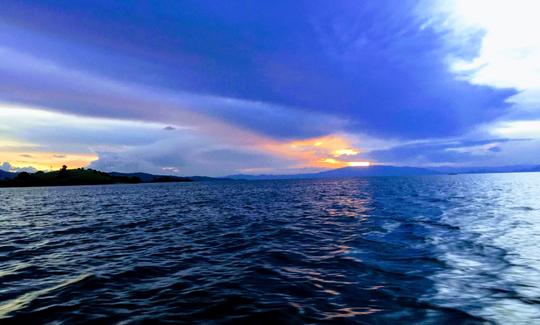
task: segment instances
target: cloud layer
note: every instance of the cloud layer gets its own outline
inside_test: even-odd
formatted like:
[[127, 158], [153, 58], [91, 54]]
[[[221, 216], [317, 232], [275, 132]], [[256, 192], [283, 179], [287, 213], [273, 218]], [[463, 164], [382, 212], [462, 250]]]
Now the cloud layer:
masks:
[[[484, 147], [487, 164], [502, 163], [510, 145], [536, 149], [539, 135], [518, 136], [524, 126], [540, 120], [540, 43], [530, 32], [540, 26], [532, 13], [538, 6], [535, 1], [383, 1], [369, 2], [343, 1], [330, 5], [322, 1], [226, 2], [163, 2], [148, 4], [97, 2], [88, 3], [59, 0], [53, 3], [45, 1], [12, 1], [0, 13], [0, 100], [7, 109], [0, 116], [3, 122], [25, 116], [24, 120], [0, 129], [3, 140], [39, 147], [41, 151], [95, 156], [92, 166], [104, 169], [160, 171], [215, 175], [250, 170], [272, 172], [312, 168], [331, 168], [336, 149], [355, 154], [336, 158], [340, 165], [351, 159], [402, 164], [466, 164], [477, 162]], [[342, 139], [341, 147], [323, 152], [311, 145], [301, 150], [291, 144], [314, 143], [323, 138], [327, 146], [333, 146], [331, 139]], [[39, 115], [25, 114], [29, 109], [59, 113], [57, 122], [45, 122]], [[20, 149], [8, 153], [29, 154]], [[524, 152], [522, 161], [532, 160]]]

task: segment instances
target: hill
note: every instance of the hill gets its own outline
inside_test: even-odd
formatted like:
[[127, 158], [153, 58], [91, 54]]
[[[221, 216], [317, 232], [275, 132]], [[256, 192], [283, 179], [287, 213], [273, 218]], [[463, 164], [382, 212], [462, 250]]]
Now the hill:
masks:
[[137, 177], [143, 182], [160, 182], [181, 181], [179, 182], [186, 181], [194, 181], [198, 182], [203, 181], [229, 180], [231, 179], [223, 178], [218, 178], [203, 176], [191, 176], [185, 177], [166, 175], [154, 175], [152, 174], [139, 172], [135, 173], [110, 172], [109, 175], [123, 177]]
[[375, 166], [363, 167], [346, 167], [323, 172], [317, 174], [319, 177], [326, 178], [360, 177], [381, 176], [405, 176], [428, 175], [439, 174], [439, 172], [423, 168], [413, 167], [402, 167], [379, 165], [373, 165]]
[[540, 165], [516, 165], [504, 166], [482, 167], [436, 167], [430, 168], [408, 167], [403, 167], [383, 165], [374, 165], [367, 167], [347, 167], [326, 171], [316, 173], [298, 174], [270, 175], [246, 175], [242, 174], [227, 176], [231, 179], [244, 180], [261, 180], [284, 179], [309, 179], [332, 178], [364, 177], [385, 176], [407, 176], [430, 175], [457, 174], [505, 173], [540, 172]]
[[129, 173], [111, 172], [107, 174], [113, 177], [134, 178], [138, 178], [142, 182], [146, 183], [161, 182], [190, 182], [195, 181], [188, 177], [183, 177], [167, 175], [155, 175], [147, 173], [137, 172], [139, 173]]
[[43, 186], [57, 186], [80, 185], [126, 184], [160, 182], [190, 182], [194, 180], [184, 177], [168, 176], [145, 174], [141, 173], [139, 176], [130, 174], [112, 173], [107, 173], [91, 169], [68, 169], [64, 166], [61, 170], [49, 172], [42, 172], [30, 173], [24, 172], [16, 173], [10, 173], [2, 171], [1, 175], [7, 176], [0, 181], [0, 187], [20, 187]]
[[0, 180], [5, 180], [14, 178], [17, 174], [15, 173], [9, 172], [2, 170], [0, 170]]
[[366, 177], [381, 176], [402, 176], [429, 175], [440, 174], [440, 172], [424, 168], [408, 167], [402, 167], [378, 165], [366, 167], [346, 167], [317, 173], [303, 174], [277, 175], [241, 175], [243, 174], [227, 176], [228, 178], [235, 179], [251, 180], [268, 179], [307, 179], [330, 178]]
[[435, 167], [431, 169], [443, 173], [450, 173], [469, 174], [492, 173], [508, 173], [531, 172], [536, 172], [540, 171], [540, 165], [512, 165], [508, 166], [501, 166], [479, 167]]

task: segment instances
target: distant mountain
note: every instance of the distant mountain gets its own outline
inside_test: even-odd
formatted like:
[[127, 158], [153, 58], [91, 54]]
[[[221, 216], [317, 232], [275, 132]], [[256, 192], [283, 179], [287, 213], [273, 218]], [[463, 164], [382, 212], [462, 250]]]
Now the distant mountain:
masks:
[[317, 174], [287, 174], [283, 175], [261, 174], [255, 175], [241, 174], [232, 175], [226, 176], [227, 179], [238, 180], [268, 180], [291, 179], [304, 179], [317, 178], [313, 176]]
[[365, 177], [382, 176], [405, 176], [428, 175], [440, 174], [440, 172], [424, 168], [410, 167], [403, 167], [379, 165], [373, 165], [375, 166], [363, 167], [346, 167], [317, 173], [303, 174], [279, 175], [234, 175], [228, 176], [228, 178], [235, 179], [253, 180], [268, 179], [308, 179], [331, 178]]
[[241, 174], [228, 176], [224, 178], [217, 178], [202, 176], [192, 176], [186, 177], [166, 175], [155, 175], [147, 173], [127, 173], [113, 172], [107, 173], [94, 170], [81, 168], [61, 171], [28, 173], [24, 172], [16, 173], [0, 170], [0, 187], [38, 186], [83, 185], [125, 183], [185, 182], [217, 181], [238, 180], [262, 180], [285, 179], [313, 179], [388, 176], [408, 176], [431, 175], [489, 173], [536, 172], [540, 172], [540, 165], [520, 165], [489, 167], [436, 167], [432, 168], [404, 167], [380, 165], [365, 167], [347, 167], [315, 173], [275, 175], [245, 175]]
[[119, 183], [140, 183], [141, 181], [136, 177], [130, 177], [112, 176], [106, 173], [90, 169], [85, 169], [81, 168], [77, 169], [68, 169], [64, 166], [61, 170], [49, 172], [45, 172], [39, 171], [35, 173], [22, 172], [16, 173], [14, 177], [2, 180], [0, 180], [0, 187], [22, 187], [45, 186], [88, 185], [114, 184]]
[[120, 184], [152, 183], [159, 182], [193, 182], [193, 179], [186, 177], [182, 177], [162, 175], [155, 175], [143, 173], [107, 173], [91, 169], [77, 168], [79, 169], [68, 169], [64, 166], [61, 170], [48, 172], [39, 171], [35, 173], [22, 172], [18, 173], [10, 173], [2, 171], [0, 175], [4, 179], [0, 179], [0, 187], [22, 187], [45, 186], [89, 185]]
[[194, 182], [224, 180], [224, 178], [216, 178], [201, 176], [185, 177], [166, 175], [155, 175], [147, 173], [126, 173], [112, 172], [108, 173], [95, 170], [82, 168], [74, 169], [64, 168], [58, 171], [44, 172], [41, 171], [34, 173], [23, 172], [15, 173], [0, 170], [0, 187], [20, 187], [43, 186], [87, 185], [112, 184], [154, 183], [161, 182]]
[[233, 179], [227, 178], [220, 178], [204, 176], [189, 176], [189, 178], [196, 182], [207, 181], [230, 181]]
[[195, 182], [205, 181], [228, 180], [225, 178], [216, 178], [204, 176], [191, 176], [185, 177], [166, 175], [154, 175], [152, 174], [139, 172], [135, 173], [129, 173], [111, 172], [107, 174], [112, 176], [123, 177], [135, 177], [139, 178], [143, 182], [149, 182], [184, 181], [197, 181]]
[[5, 180], [14, 178], [17, 174], [15, 173], [9, 172], [2, 170], [0, 170], [0, 180]]
[[368, 167], [347, 167], [316, 173], [281, 175], [245, 175], [241, 174], [228, 176], [228, 178], [240, 180], [261, 180], [284, 179], [308, 179], [331, 178], [365, 177], [382, 176], [406, 176], [429, 175], [452, 174], [494, 173], [532, 172], [540, 172], [540, 165], [518, 165], [491, 167], [438, 167], [430, 168], [404, 167], [381, 165], [375, 165]]
[[323, 172], [317, 174], [319, 177], [326, 178], [361, 177], [378, 176], [405, 176], [428, 175], [439, 174], [439, 172], [423, 168], [413, 167], [403, 167], [379, 165], [373, 165], [375, 166], [363, 167], [346, 167]]
[[430, 169], [437, 171], [441, 173], [452, 173], [465, 174], [488, 173], [505, 173], [528, 172], [535, 172], [540, 171], [540, 165], [511, 165], [507, 166], [481, 167], [435, 167]]
[[189, 182], [193, 181], [191, 178], [166, 175], [154, 175], [152, 174], [139, 172], [135, 173], [129, 173], [111, 172], [107, 174], [114, 177], [133, 177], [138, 178], [141, 182], [145, 183], [154, 182]]

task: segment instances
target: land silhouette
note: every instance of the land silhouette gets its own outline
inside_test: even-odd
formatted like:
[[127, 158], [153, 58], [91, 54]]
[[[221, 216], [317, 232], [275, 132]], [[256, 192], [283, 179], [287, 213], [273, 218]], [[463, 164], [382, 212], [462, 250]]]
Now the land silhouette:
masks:
[[156, 175], [141, 173], [132, 174], [112, 173], [103, 172], [92, 169], [76, 168], [78, 169], [69, 169], [64, 165], [60, 170], [47, 172], [40, 171], [33, 173], [24, 172], [14, 173], [4, 172], [1, 174], [0, 187], [22, 187], [47, 186], [93, 185], [118, 184], [152, 183], [157, 182], [191, 182], [195, 180], [187, 177], [169, 176]]
[[373, 165], [368, 167], [346, 167], [314, 173], [271, 175], [250, 175], [240, 174], [227, 176], [227, 178], [241, 180], [266, 180], [289, 179], [314, 179], [337, 178], [364, 177], [376, 177], [411, 176], [434, 175], [443, 175], [497, 173], [535, 172], [540, 172], [540, 165], [518, 165], [490, 167], [436, 167], [426, 168], [382, 165]]
[[410, 167], [375, 165], [367, 167], [348, 167], [314, 173], [275, 175], [248, 175], [240, 174], [227, 176], [223, 178], [218, 178], [202, 176], [190, 176], [186, 177], [167, 175], [156, 175], [139, 172], [134, 173], [106, 172], [86, 168], [69, 169], [64, 165], [60, 170], [47, 172], [39, 171], [34, 173], [24, 172], [9, 172], [0, 170], [0, 187], [62, 186], [77, 185], [131, 184], [144, 183], [175, 182], [191, 182], [225, 180], [266, 180], [289, 179], [313, 179], [336, 178], [365, 177], [398, 176], [445, 175], [489, 173], [540, 172], [540, 165], [522, 165], [491, 167], [444, 167], [426, 168]]

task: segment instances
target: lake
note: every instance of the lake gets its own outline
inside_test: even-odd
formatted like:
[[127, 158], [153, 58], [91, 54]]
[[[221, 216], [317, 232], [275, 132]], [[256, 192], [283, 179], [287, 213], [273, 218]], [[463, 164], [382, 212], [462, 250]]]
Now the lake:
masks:
[[412, 177], [382, 177], [330, 180], [224, 181], [209, 182], [0, 189], [0, 322], [114, 322], [137, 323], [150, 321], [229, 323], [303, 323], [346, 322], [375, 323], [540, 323], [540, 173]]

